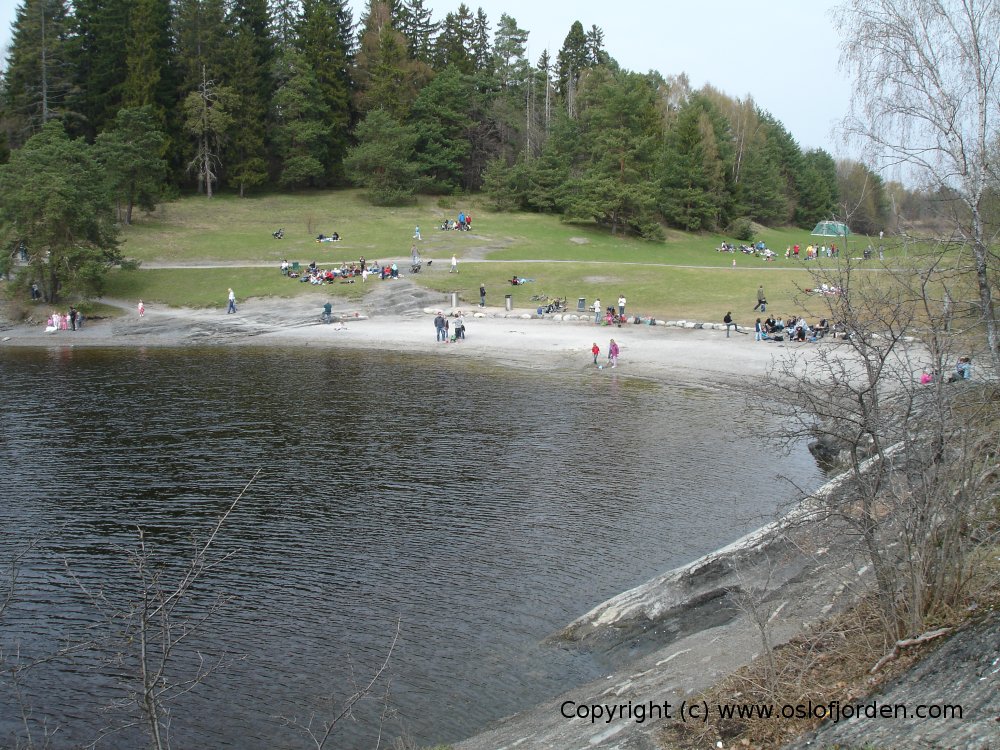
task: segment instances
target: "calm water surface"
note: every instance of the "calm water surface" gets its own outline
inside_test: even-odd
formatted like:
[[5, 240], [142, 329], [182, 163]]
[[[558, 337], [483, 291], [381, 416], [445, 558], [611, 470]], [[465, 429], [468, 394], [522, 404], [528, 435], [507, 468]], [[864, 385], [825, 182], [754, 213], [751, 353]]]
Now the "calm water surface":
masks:
[[[483, 365], [361, 352], [244, 350], [0, 351], [0, 550], [0, 583], [9, 583], [10, 561], [21, 552], [15, 598], [0, 620], [0, 644], [8, 663], [57, 656], [24, 672], [15, 686], [9, 673], [0, 676], [0, 746], [26, 736], [20, 709], [30, 709], [30, 728], [57, 728], [60, 748], [91, 742], [104, 727], [128, 719], [128, 711], [104, 710], [133, 686], [135, 641], [124, 645], [113, 637], [142, 588], [131, 560], [141, 526], [157, 572], [170, 581], [257, 470], [262, 469], [215, 540], [216, 550], [233, 555], [209, 571], [178, 614], [194, 617], [227, 600], [178, 650], [167, 677], [176, 684], [195, 675], [197, 655], [224, 665], [174, 704], [171, 737], [176, 747], [291, 748], [312, 746], [295, 723], [320, 722], [382, 663], [399, 622], [400, 633], [387, 674], [391, 711], [383, 736], [407, 735], [424, 744], [457, 740], [487, 723], [602, 673], [592, 655], [540, 644], [544, 637], [605, 599], [735, 539], [794, 495], [765, 448], [744, 428], [730, 394], [654, 385], [594, 371], [555, 374], [499, 370]], [[382, 700], [366, 702], [336, 730], [337, 748], [371, 748]], [[815, 486], [822, 477], [803, 447], [781, 461], [780, 472], [802, 486]], [[142, 740], [127, 732], [110, 736], [99, 747], [137, 747]]]

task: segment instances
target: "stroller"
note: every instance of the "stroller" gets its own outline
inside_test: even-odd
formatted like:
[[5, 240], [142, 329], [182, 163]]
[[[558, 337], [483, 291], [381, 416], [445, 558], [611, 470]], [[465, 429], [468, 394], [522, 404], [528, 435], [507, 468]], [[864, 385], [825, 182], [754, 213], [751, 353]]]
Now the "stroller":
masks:
[[272, 233], [272, 237], [275, 239], [283, 239], [284, 232], [283, 228], [279, 228], [279, 229]]
[[411, 274], [415, 274], [420, 272], [422, 267], [422, 263], [420, 261], [415, 263], [411, 264], [410, 271]]

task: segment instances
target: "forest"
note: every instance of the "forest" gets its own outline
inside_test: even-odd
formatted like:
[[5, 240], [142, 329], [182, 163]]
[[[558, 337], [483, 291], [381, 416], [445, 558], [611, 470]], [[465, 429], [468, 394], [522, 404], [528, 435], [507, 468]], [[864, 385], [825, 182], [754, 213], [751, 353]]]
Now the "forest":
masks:
[[404, 205], [419, 193], [442, 194], [484, 191], [499, 208], [554, 213], [568, 220], [596, 222], [610, 231], [656, 239], [667, 229], [729, 231], [738, 237], [757, 224], [810, 227], [823, 218], [849, 218], [853, 231], [872, 234], [888, 226], [891, 205], [905, 203], [910, 194], [856, 161], [836, 161], [824, 150], [803, 151], [783, 125], [748, 96], [740, 100], [709, 86], [693, 90], [685, 74], [637, 73], [623, 69], [608, 53], [601, 28], [573, 22], [557, 54], [527, 59], [529, 33], [506, 13], [494, 22], [464, 4], [436, 19], [423, 0], [371, 0], [357, 21], [343, 0], [26, 0], [19, 5], [0, 85], [0, 164], [40, 132], [47, 121], [59, 120], [69, 138], [89, 145], [115, 193], [119, 222], [130, 223], [134, 206], [147, 207], [178, 192], [198, 191], [209, 197], [219, 189], [245, 195], [258, 191], [361, 186], [375, 205]]

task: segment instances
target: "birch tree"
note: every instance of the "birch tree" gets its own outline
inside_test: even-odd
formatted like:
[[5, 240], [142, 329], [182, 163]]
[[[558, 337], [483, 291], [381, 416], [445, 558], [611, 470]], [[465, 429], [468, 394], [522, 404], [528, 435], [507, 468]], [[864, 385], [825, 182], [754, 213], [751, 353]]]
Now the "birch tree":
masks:
[[994, 0], [849, 0], [836, 10], [838, 26], [845, 30], [841, 61], [854, 77], [853, 110], [844, 122], [846, 134], [865, 146], [873, 162], [880, 167], [900, 167], [920, 181], [929, 194], [953, 194], [954, 200], [945, 204], [948, 234], [971, 249], [978, 300], [987, 345], [995, 368], [1000, 362], [1000, 347], [993, 298], [997, 272], [995, 239], [986, 211], [988, 197], [997, 180], [997, 145], [1000, 141], [1000, 44], [1000, 5]]

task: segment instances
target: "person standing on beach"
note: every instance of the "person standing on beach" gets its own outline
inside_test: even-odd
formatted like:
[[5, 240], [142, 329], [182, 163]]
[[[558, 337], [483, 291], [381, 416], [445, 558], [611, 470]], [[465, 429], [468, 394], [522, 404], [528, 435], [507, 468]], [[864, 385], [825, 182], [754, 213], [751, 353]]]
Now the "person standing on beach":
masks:
[[598, 297], [594, 302], [593, 308], [595, 315], [594, 321], [596, 325], [600, 323], [600, 317], [602, 312], [602, 308], [601, 303]]
[[485, 284], [481, 283], [479, 291], [480, 296], [480, 300], [479, 307], [485, 307], [486, 291]]
[[593, 360], [595, 365], [599, 364], [598, 363], [598, 357], [600, 353], [600, 349], [596, 342], [594, 342], [591, 351], [593, 355]]
[[723, 321], [726, 327], [726, 338], [730, 337], [730, 328], [731, 326], [735, 327], [735, 325], [732, 318], [731, 311], [726, 313]]
[[69, 311], [70, 324], [72, 332], [77, 330], [77, 321], [78, 313], [74, 306], [70, 306]]
[[227, 314], [236, 313], [236, 299], [234, 291], [231, 287], [228, 290], [228, 299]]
[[144, 317], [145, 308], [142, 300], [140, 299], [137, 306], [138, 314], [140, 318]]
[[445, 320], [441, 311], [438, 312], [434, 320], [434, 324], [436, 331], [436, 342], [446, 341], [446, 337]]
[[609, 360], [611, 363], [611, 367], [614, 368], [617, 366], [617, 360], [620, 352], [619, 347], [616, 341], [612, 338], [609, 345]]
[[625, 294], [621, 294], [618, 300], [618, 307], [619, 317], [624, 317], [625, 313], [626, 299], [624, 295]]
[[766, 311], [766, 300], [764, 291], [762, 285], [759, 285], [757, 292], [757, 302], [753, 309], [755, 311], [759, 308], [762, 313]]

